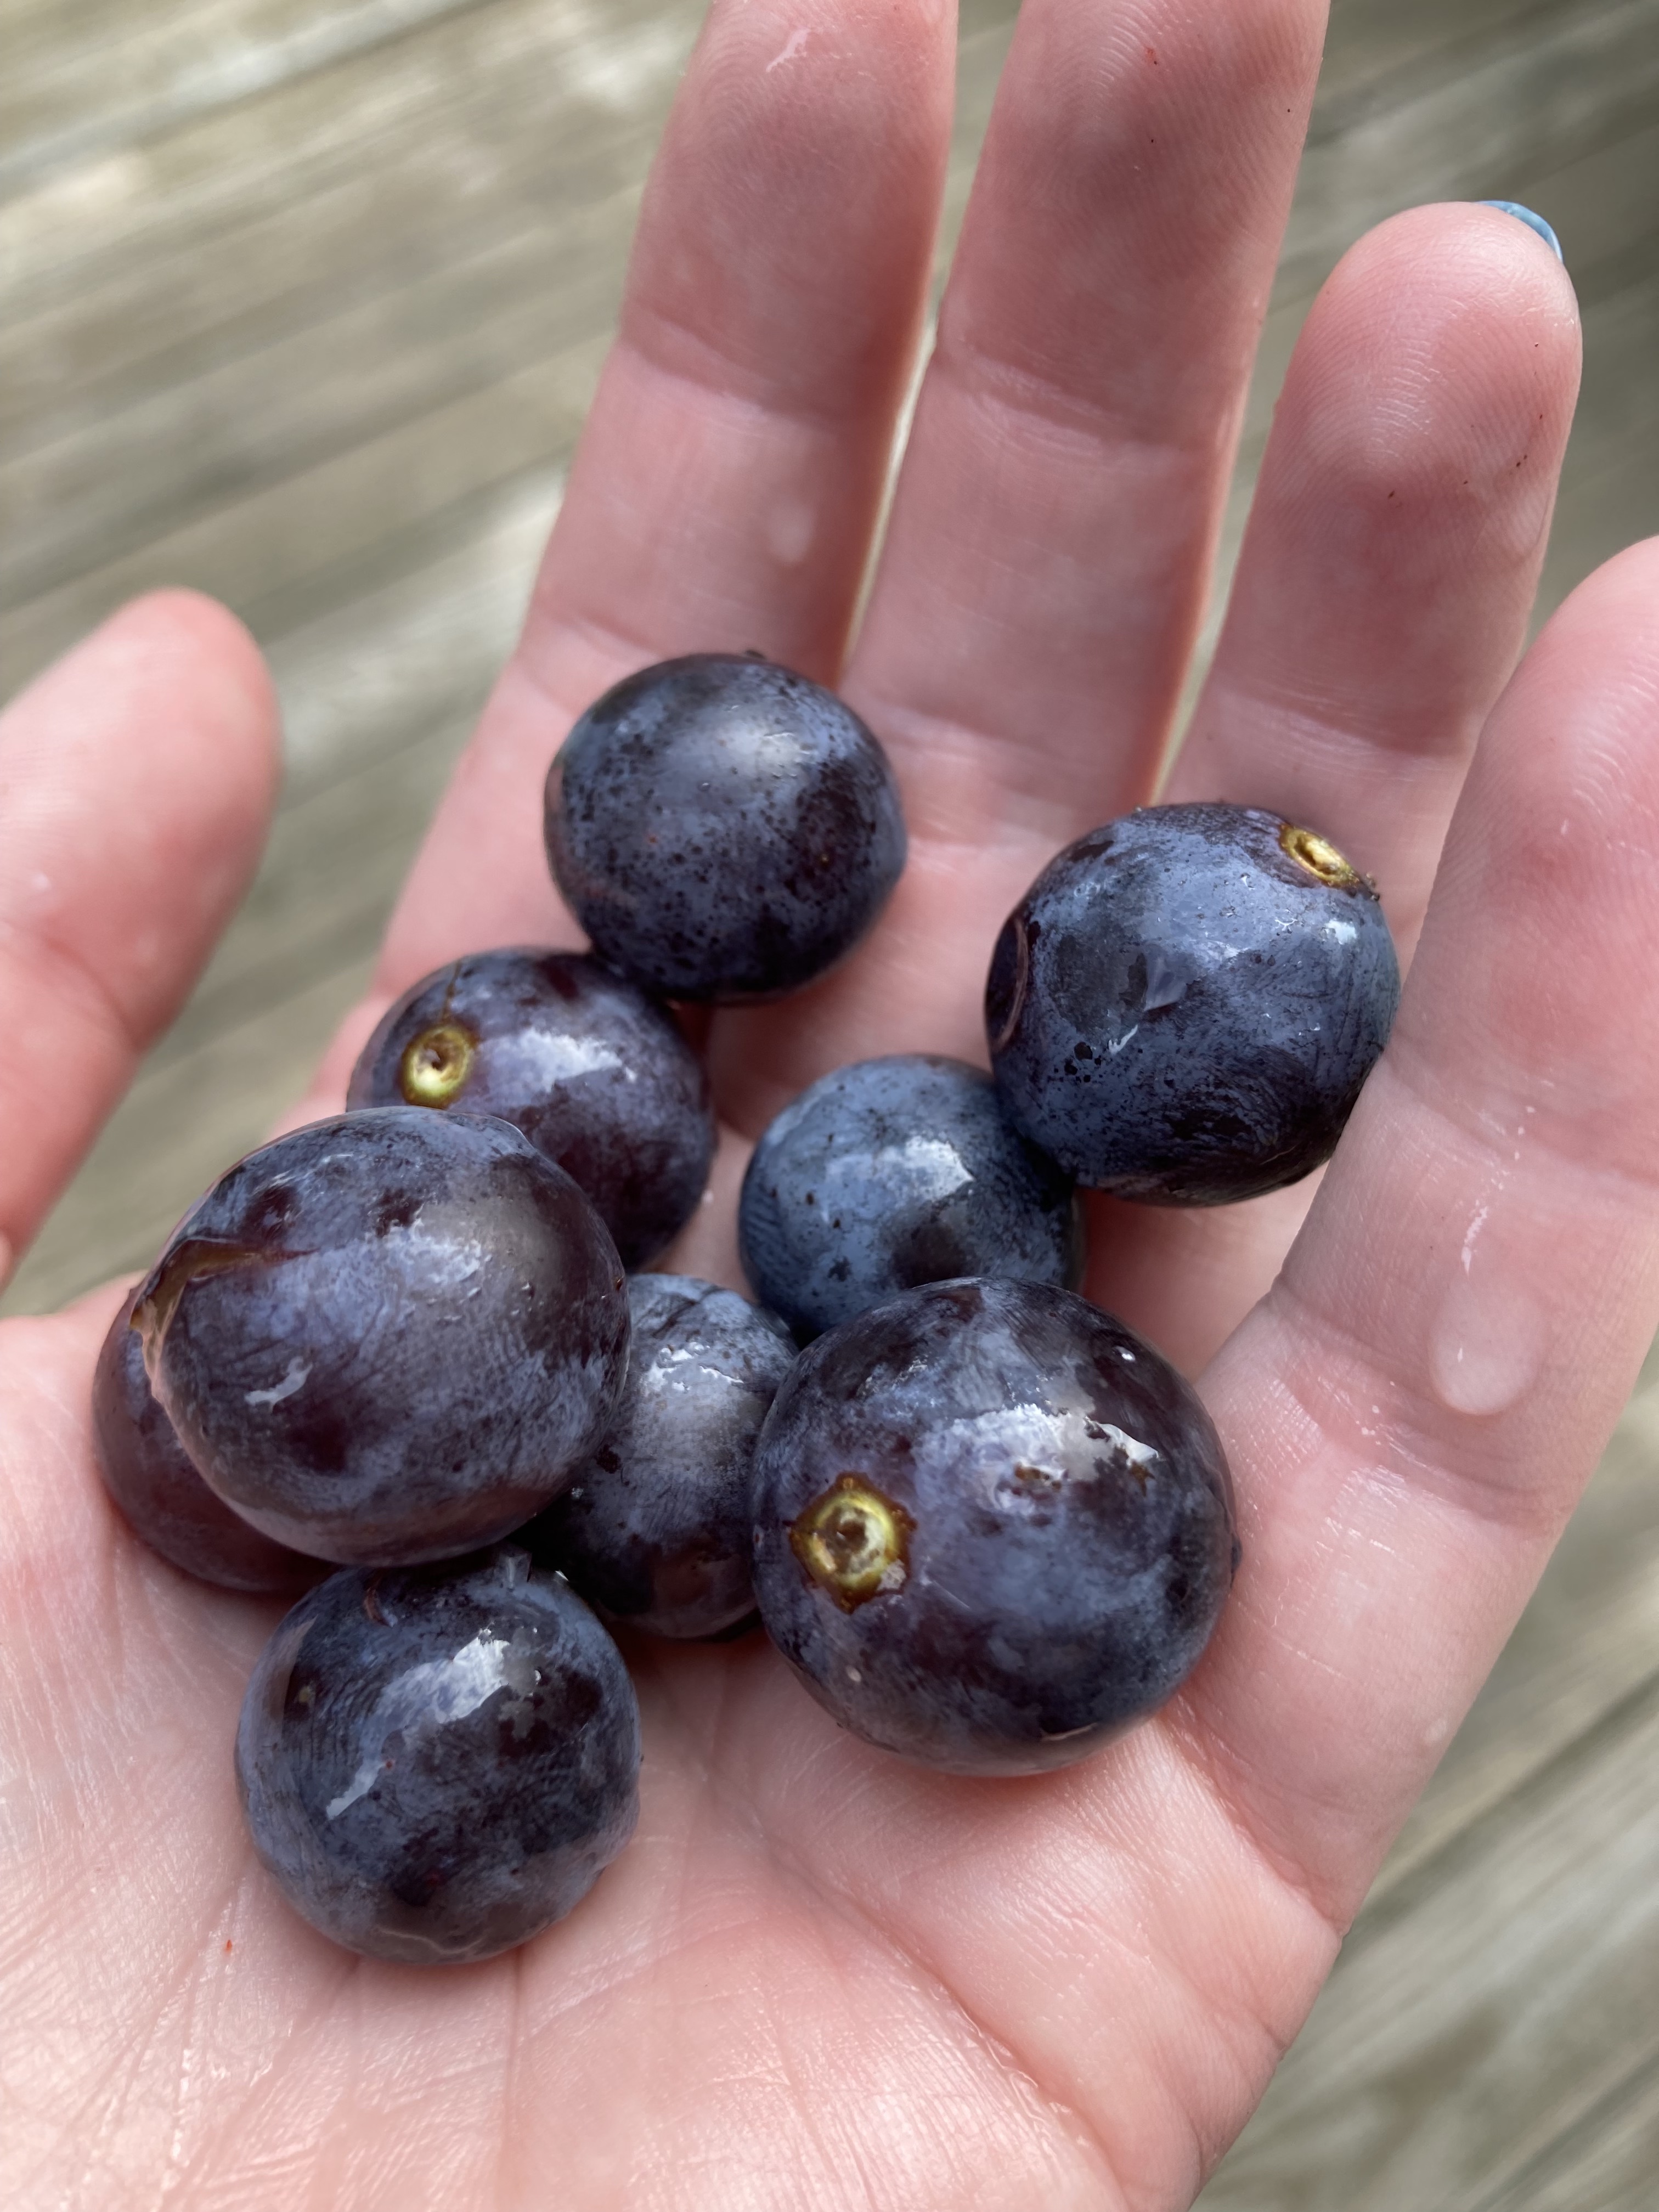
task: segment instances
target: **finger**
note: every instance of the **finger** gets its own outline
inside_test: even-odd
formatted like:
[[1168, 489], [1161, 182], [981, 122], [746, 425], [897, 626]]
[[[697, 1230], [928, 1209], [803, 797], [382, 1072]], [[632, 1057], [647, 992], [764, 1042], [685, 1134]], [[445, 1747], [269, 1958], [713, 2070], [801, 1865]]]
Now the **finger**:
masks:
[[[1317, 828], [1376, 879], [1402, 952], [1413, 943], [1477, 732], [1522, 649], [1579, 377], [1579, 330], [1571, 285], [1549, 249], [1514, 218], [1477, 206], [1418, 209], [1382, 225], [1349, 252], [1316, 301], [1293, 356], [1264, 461], [1222, 637], [1166, 796], [1256, 804]], [[1091, 1292], [1195, 1372], [1268, 1285], [1313, 1194], [1307, 1188], [1238, 1207], [1178, 1216], [1103, 1200], [1094, 1202]]]
[[276, 708], [268, 676], [250, 636], [224, 609], [191, 592], [166, 592], [130, 604], [15, 699], [0, 720], [0, 1280], [16, 1261], [128, 1083], [138, 1058], [178, 1011], [258, 862], [279, 768]]
[[1197, 1741], [1248, 1828], [1339, 1917], [1347, 1915], [1501, 1646], [1609, 1433], [1659, 1318], [1659, 970], [1651, 951], [1659, 931], [1659, 541], [1623, 555], [1576, 593], [1546, 630], [1493, 714], [1459, 808], [1396, 1028], [1275, 1290], [1211, 1370], [1206, 1390], [1240, 1478], [1245, 1567], [1189, 1708]]
[[1249, 0], [1220, 11], [1144, 0], [1108, 11], [1081, 0], [1027, 0], [1006, 64], [910, 435], [870, 607], [843, 687], [896, 757], [912, 836], [910, 865], [878, 938], [842, 978], [783, 1020], [726, 1022], [715, 1059], [725, 1109], [753, 1127], [858, 1037], [860, 1050], [932, 1048], [982, 1058], [976, 993], [1000, 921], [1055, 848], [1149, 793], [1198, 624], [1252, 357], [1289, 202], [1319, 59], [1322, 0]]
[[618, 336], [591, 411], [520, 644], [444, 802], [392, 921], [380, 981], [393, 991], [458, 951], [517, 939], [580, 937], [552, 894], [541, 842], [541, 789], [551, 755], [584, 707], [626, 672], [681, 651], [754, 648], [833, 682], [879, 504], [893, 428], [919, 329], [949, 143], [954, 10], [935, 0], [716, 0], [674, 107], [644, 200]]
[[1571, 284], [1558, 259], [1525, 225], [1485, 205], [1418, 208], [1379, 226], [1349, 252], [1324, 288], [1300, 337], [1277, 410], [1221, 637], [1167, 795], [1172, 799], [1236, 798], [1318, 826], [1378, 881], [1397, 940], [1415, 939], [1455, 799], [1481, 726], [1520, 654], [1538, 581], [1580, 374], [1580, 329]]

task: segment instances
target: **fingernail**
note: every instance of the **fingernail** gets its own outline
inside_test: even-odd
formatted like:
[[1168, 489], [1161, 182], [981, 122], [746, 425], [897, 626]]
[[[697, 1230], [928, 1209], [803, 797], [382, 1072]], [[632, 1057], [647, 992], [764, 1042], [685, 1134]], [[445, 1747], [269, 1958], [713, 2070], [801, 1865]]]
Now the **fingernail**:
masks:
[[1565, 261], [1560, 243], [1552, 226], [1536, 213], [1516, 203], [1494, 199], [1480, 203], [1512, 216], [1532, 229], [1552, 250], [1559, 261]]

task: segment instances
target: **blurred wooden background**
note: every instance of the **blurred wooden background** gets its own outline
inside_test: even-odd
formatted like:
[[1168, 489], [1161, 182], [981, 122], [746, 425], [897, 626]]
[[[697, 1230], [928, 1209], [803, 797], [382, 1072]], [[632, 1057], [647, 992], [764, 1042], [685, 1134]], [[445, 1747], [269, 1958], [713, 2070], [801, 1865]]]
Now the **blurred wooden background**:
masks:
[[[284, 700], [289, 774], [266, 865], [206, 977], [17, 1276], [0, 1311], [40, 1310], [149, 1256], [182, 1207], [295, 1097], [332, 1024], [357, 992], [405, 860], [516, 627], [612, 319], [641, 178], [701, 11], [687, 0], [8, 0], [0, 130], [0, 252], [10, 313], [0, 338], [3, 686], [8, 694], [128, 594], [157, 582], [195, 583], [229, 601], [267, 647]], [[1257, 2118], [1201, 2199], [1206, 2212], [1655, 2212], [1659, 2204], [1659, 1368], [1652, 1369], [1522, 1627], [1389, 1862], [1318, 2008]], [[1360, 231], [1400, 206], [1441, 198], [1520, 199], [1556, 225], [1586, 313], [1586, 379], [1545, 583], [1546, 609], [1608, 553], [1659, 523], [1659, 0], [1336, 0], [1321, 95], [1262, 349], [1226, 537], [1230, 558], [1288, 350], [1317, 283]], [[960, 104], [942, 270], [1015, 12], [1012, 0], [963, 0]]]

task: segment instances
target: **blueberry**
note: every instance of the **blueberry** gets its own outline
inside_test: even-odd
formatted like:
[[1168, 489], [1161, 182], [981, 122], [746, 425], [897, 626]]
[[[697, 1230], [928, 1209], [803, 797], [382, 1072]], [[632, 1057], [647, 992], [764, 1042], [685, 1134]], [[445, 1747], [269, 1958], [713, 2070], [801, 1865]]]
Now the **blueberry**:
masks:
[[752, 1613], [750, 1501], [755, 1441], [772, 1399], [795, 1358], [795, 1346], [782, 1322], [734, 1292], [690, 1277], [646, 1274], [630, 1278], [628, 1287], [632, 1330], [629, 1376], [616, 1423], [599, 1449], [577, 1472], [571, 1486], [521, 1535], [538, 1559], [563, 1571], [580, 1592], [608, 1614], [657, 1634], [681, 1638], [711, 1637], [732, 1628]]
[[93, 1380], [92, 1412], [97, 1462], [107, 1492], [137, 1534], [161, 1557], [189, 1574], [230, 1589], [294, 1595], [325, 1574], [325, 1565], [263, 1535], [226, 1505], [204, 1482], [151, 1391], [143, 1364], [141, 1339], [131, 1322], [137, 1289], [117, 1314], [100, 1350]]
[[577, 1182], [592, 1201], [629, 1268], [643, 1266], [671, 1242], [695, 1210], [706, 1184], [716, 1135], [704, 1067], [665, 1010], [629, 981], [589, 957], [530, 949], [508, 949], [465, 957], [418, 982], [388, 1011], [356, 1063], [348, 1097], [349, 1108], [394, 1105], [462, 1108], [509, 1121]]
[[545, 1506], [607, 1426], [625, 1376], [629, 1322], [622, 1267], [603, 1224], [574, 1182], [504, 1121], [404, 1108], [367, 1110], [307, 1126], [255, 1152], [230, 1170], [182, 1223], [140, 1291], [135, 1312], [154, 1392], [210, 1486], [258, 1528], [295, 1547], [351, 1564], [396, 1564], [453, 1555], [498, 1538]]
[[847, 1066], [823, 1078], [780, 1112], [762, 1137], [744, 1176], [738, 1215], [742, 1263], [758, 1297], [806, 1339], [905, 1288], [962, 1275], [1006, 1276], [1076, 1286], [1085, 1259], [1084, 1227], [1072, 1180], [1008, 1123], [989, 1078], [963, 1062], [937, 1055], [896, 1055]]
[[1190, 1387], [1160, 1356], [1111, 1317], [1063, 1288], [1010, 1280], [963, 1280], [909, 1291], [823, 1335], [802, 1356], [775, 1399], [756, 1455], [755, 1587], [766, 1629], [836, 1719], [872, 1743], [950, 1771], [985, 1774], [1033, 1772], [1082, 1758], [1168, 1699], [1201, 1655], [1229, 1588], [1237, 1557], [1228, 1469], [1215, 1431]]
[[897, 788], [881, 747], [860, 720], [832, 694], [802, 677], [757, 658], [704, 653], [650, 666], [613, 687], [577, 721], [549, 772], [544, 824], [550, 861], [560, 887], [602, 956], [653, 991], [672, 999], [730, 1003], [772, 998], [810, 981], [848, 952], [872, 924], [902, 870], [907, 843]]
[[284, 1617], [258, 1660], [244, 1700], [235, 1746], [236, 1778], [257, 1854], [296, 1910], [336, 1943], [378, 1958], [429, 1965], [477, 1961], [524, 1942], [570, 1911], [627, 1842], [636, 1821], [640, 1737], [638, 1707], [619, 1652], [592, 1613], [558, 1577], [535, 1571], [523, 1549], [507, 1547], [437, 1568], [336, 1572]]
[[1214, 1205], [1247, 1198], [1296, 1181], [1328, 1158], [1389, 1034], [1401, 992], [1397, 961], [1375, 889], [1323, 837], [1262, 811], [1215, 804], [1143, 808], [1077, 841], [1045, 868], [1004, 927], [991, 963], [985, 1006], [995, 1082], [1012, 1120], [1083, 1182], [1133, 1200]]

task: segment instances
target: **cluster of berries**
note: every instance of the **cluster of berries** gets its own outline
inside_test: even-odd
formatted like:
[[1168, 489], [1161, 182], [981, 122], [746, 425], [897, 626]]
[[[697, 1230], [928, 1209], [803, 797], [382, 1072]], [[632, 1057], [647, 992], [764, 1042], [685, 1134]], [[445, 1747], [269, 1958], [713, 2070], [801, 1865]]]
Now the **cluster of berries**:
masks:
[[594, 944], [592, 956], [511, 948], [460, 959], [406, 992], [364, 1048], [343, 1115], [298, 1129], [240, 1162], [185, 1218], [110, 1330], [94, 1382], [94, 1423], [106, 1485], [137, 1532], [178, 1566], [230, 1588], [300, 1595], [256, 1666], [238, 1730], [235, 1767], [254, 1846], [298, 1911], [356, 1951], [418, 1962], [477, 1960], [524, 1941], [574, 1905], [634, 1829], [640, 1759], [639, 1709], [615, 1634], [724, 1638], [759, 1620], [824, 1706], [869, 1742], [957, 1773], [1030, 1773], [1079, 1759], [1162, 1703], [1203, 1651], [1239, 1559], [1222, 1448], [1190, 1385], [1150, 1346], [1077, 1294], [1085, 1255], [1079, 1184], [1172, 1204], [1225, 1201], [1294, 1180], [1328, 1154], [1393, 1018], [1399, 978], [1375, 890], [1321, 837], [1255, 811], [1215, 805], [1144, 809], [1078, 842], [1045, 869], [1001, 933], [986, 991], [992, 1075], [935, 1055], [890, 1056], [836, 1071], [787, 1106], [758, 1142], [743, 1187], [739, 1244], [757, 1303], [693, 1277], [648, 1273], [702, 1200], [716, 1139], [707, 1077], [667, 1002], [753, 1003], [810, 982], [865, 935], [904, 866], [897, 787], [877, 740], [831, 693], [754, 656], [696, 655], [645, 671], [605, 694], [571, 732], [549, 775], [545, 835], [555, 877]]

